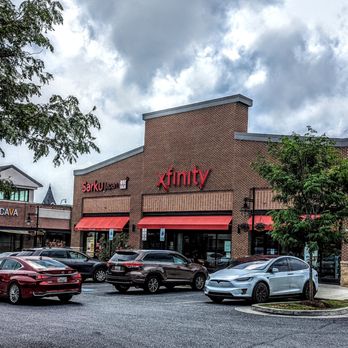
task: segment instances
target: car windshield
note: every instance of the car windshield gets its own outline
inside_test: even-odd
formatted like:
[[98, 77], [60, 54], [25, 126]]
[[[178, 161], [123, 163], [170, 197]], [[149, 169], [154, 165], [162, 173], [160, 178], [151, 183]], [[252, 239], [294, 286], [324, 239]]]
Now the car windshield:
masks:
[[111, 261], [124, 261], [135, 260], [138, 255], [138, 253], [134, 252], [130, 252], [124, 251], [126, 252], [118, 252], [113, 255], [111, 259]]
[[237, 269], [256, 270], [261, 270], [265, 268], [268, 265], [269, 261], [254, 261], [252, 262], [248, 262], [244, 263], [234, 266], [232, 265], [227, 268], [231, 269]]
[[64, 268], [68, 267], [64, 264], [58, 261], [51, 259], [27, 259], [28, 264], [30, 264], [30, 266], [36, 269], [40, 269], [57, 268]]

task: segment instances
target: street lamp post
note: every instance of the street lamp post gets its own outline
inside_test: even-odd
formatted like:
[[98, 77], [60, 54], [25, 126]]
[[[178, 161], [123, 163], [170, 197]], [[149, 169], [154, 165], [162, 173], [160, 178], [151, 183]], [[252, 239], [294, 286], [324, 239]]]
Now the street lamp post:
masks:
[[[254, 229], [255, 221], [255, 187], [254, 187], [251, 189], [252, 197], [245, 197], [243, 206], [240, 210], [243, 216], [251, 216], [251, 231], [255, 230]], [[250, 208], [250, 204], [251, 202], [251, 206]]]
[[31, 216], [35, 215], [36, 217], [36, 225], [34, 239], [34, 247], [37, 247], [38, 232], [39, 226], [39, 206], [36, 206], [36, 212], [34, 213], [28, 213], [27, 220], [26, 219], [27, 224], [31, 224], [32, 220], [31, 221]]

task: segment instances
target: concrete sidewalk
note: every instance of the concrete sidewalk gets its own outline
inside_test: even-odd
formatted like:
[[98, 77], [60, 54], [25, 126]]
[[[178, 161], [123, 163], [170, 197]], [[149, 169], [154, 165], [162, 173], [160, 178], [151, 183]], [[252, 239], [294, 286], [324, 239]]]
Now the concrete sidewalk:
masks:
[[334, 299], [341, 300], [348, 299], [348, 287], [342, 287], [337, 285], [327, 284], [321, 284], [320, 282], [318, 293], [316, 294], [316, 298], [330, 299]]

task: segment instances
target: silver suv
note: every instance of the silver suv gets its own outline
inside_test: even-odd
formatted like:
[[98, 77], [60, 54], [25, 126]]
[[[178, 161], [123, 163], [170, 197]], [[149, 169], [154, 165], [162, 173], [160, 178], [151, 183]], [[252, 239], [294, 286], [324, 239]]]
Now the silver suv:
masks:
[[208, 274], [207, 269], [203, 266], [192, 262], [181, 254], [174, 251], [164, 250], [125, 250], [123, 251], [117, 251], [107, 263], [108, 267], [106, 277], [107, 282], [113, 284], [118, 291], [124, 293], [132, 286], [139, 288], [143, 288], [146, 292], [153, 293], [157, 293], [161, 285], [171, 289], [178, 285], [191, 285], [194, 290], [203, 290], [205, 281]]
[[[280, 296], [291, 296], [298, 295], [308, 299], [309, 295], [309, 265], [301, 259], [290, 256], [282, 256], [274, 259], [268, 260], [248, 262], [234, 266], [230, 266], [225, 269], [216, 272], [210, 275], [207, 280], [205, 286], [205, 293], [213, 302], [220, 303], [226, 298], [239, 298], [252, 299], [254, 303], [266, 302], [269, 297]], [[318, 289], [318, 274], [314, 269], [312, 277], [315, 287], [315, 293]]]

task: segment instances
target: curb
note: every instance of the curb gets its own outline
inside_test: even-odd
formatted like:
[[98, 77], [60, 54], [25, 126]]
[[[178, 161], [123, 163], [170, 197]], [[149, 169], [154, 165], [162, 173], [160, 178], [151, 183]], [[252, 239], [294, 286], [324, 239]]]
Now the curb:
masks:
[[[283, 315], [298, 316], [306, 316], [310, 317], [321, 316], [331, 316], [344, 315], [348, 314], [348, 307], [340, 308], [336, 309], [314, 310], [294, 310], [274, 308], [264, 307], [258, 304], [254, 304], [251, 306], [253, 310], [260, 312], [271, 314]], [[274, 304], [278, 304], [281, 302], [276, 302], [278, 303], [274, 303]], [[288, 303], [290, 302], [285, 302]], [[268, 303], [271, 304], [273, 303]]]

